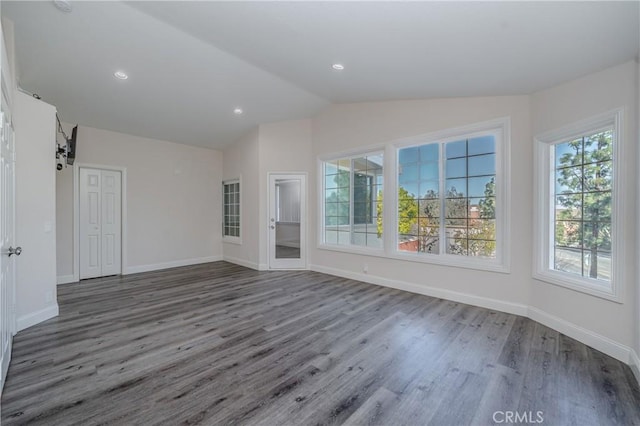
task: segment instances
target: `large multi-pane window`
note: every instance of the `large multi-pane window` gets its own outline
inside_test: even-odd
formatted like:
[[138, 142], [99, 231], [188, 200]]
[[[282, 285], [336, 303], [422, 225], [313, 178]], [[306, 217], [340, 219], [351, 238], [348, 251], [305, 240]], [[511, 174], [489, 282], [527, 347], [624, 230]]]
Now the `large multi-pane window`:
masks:
[[434, 142], [398, 149], [398, 251], [496, 258], [497, 252], [496, 223], [496, 134], [489, 133], [442, 142]]
[[323, 162], [323, 172], [324, 192], [323, 197], [324, 215], [323, 238], [325, 244], [340, 245], [351, 245], [382, 248], [383, 156], [382, 152], [332, 160]]
[[240, 238], [240, 184], [239, 180], [223, 181], [223, 237]]
[[622, 176], [616, 159], [620, 158], [619, 133], [621, 110], [616, 110], [536, 137], [539, 211], [535, 231], [537, 256], [535, 274], [537, 278], [553, 283], [615, 300], [619, 295], [616, 283], [620, 279], [622, 243], [617, 225], [622, 221], [621, 211], [617, 206], [618, 194], [616, 186]]

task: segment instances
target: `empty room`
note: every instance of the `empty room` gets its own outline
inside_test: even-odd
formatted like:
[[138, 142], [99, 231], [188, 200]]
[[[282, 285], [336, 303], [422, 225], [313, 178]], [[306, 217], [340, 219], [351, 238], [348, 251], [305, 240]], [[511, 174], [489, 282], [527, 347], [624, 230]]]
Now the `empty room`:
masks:
[[478, 425], [640, 425], [640, 1], [535, 2], [435, 1], [1, 1], [2, 35], [0, 141], [0, 421], [2, 425]]

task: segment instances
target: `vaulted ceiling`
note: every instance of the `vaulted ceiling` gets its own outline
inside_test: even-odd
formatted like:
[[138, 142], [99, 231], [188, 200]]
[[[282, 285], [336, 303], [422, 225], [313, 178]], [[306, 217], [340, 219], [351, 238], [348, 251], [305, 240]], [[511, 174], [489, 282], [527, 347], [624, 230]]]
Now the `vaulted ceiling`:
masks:
[[[60, 12], [52, 2], [2, 2], [1, 13], [14, 23], [19, 86], [56, 106], [64, 121], [136, 135], [213, 148], [224, 147], [257, 124], [312, 116], [333, 103], [445, 97], [528, 94], [635, 58], [640, 45], [639, 2], [195, 2], [173, 1], [149, 2], [71, 2], [71, 13]], [[125, 71], [130, 78], [121, 81], [113, 77], [116, 70]], [[344, 71], [332, 70], [333, 63], [344, 64]], [[238, 106], [244, 111], [239, 115], [233, 113]]]

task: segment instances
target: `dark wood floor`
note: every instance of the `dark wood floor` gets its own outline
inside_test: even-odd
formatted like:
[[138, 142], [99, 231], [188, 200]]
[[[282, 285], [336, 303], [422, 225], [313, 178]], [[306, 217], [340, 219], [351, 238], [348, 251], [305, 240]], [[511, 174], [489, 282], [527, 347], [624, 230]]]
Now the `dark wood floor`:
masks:
[[383, 288], [313, 272], [258, 272], [223, 262], [197, 266], [128, 276], [84, 281], [59, 287], [60, 316], [15, 335], [13, 358], [2, 400], [2, 424], [90, 425], [95, 424], [219, 424], [306, 425], [325, 424], [486, 425], [505, 420], [503, 412], [511, 411], [535, 421], [540, 410], [545, 425], [640, 425], [640, 390], [628, 366], [529, 319], [457, 303]]

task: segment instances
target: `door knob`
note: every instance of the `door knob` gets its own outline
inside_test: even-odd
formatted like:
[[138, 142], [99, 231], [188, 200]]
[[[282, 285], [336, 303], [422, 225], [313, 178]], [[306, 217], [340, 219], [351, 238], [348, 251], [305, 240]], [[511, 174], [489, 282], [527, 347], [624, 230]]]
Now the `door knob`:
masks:
[[22, 248], [20, 247], [12, 248], [14, 247], [9, 247], [8, 251], [8, 255], [9, 257], [13, 255], [14, 253], [17, 257], [18, 256], [22, 253]]
[[275, 229], [275, 226], [273, 225], [270, 226], [271, 229]]

